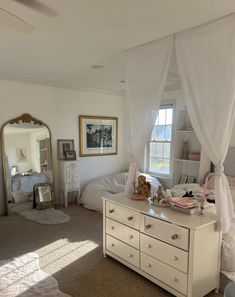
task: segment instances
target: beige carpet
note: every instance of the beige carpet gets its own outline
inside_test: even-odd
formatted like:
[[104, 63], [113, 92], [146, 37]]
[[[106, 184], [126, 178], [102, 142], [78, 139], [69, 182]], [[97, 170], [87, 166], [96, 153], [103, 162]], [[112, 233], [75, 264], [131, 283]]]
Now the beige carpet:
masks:
[[[45, 272], [53, 276], [58, 282], [59, 288], [61, 291], [74, 297], [154, 297], [173, 296], [162, 289], [116, 261], [109, 257], [103, 259], [102, 248], [102, 215], [82, 208], [77, 206], [69, 206], [68, 209], [61, 209], [66, 213], [71, 216], [71, 221], [63, 225], [47, 226], [28, 221], [19, 215], [15, 214], [10, 217], [0, 217], [0, 260], [16, 257], [29, 252], [35, 252], [39, 255], [40, 261], [40, 268]], [[223, 296], [212, 293], [206, 296], [208, 297]]]

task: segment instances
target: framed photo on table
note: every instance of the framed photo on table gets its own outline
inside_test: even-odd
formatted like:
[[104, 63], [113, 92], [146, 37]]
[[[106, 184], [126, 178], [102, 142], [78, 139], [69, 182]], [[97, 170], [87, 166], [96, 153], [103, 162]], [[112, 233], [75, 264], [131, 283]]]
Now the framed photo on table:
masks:
[[188, 176], [187, 181], [187, 183], [195, 183], [195, 177], [193, 176]]
[[80, 155], [81, 157], [92, 156], [113, 155], [117, 154], [118, 148], [118, 117], [95, 116], [79, 115], [79, 135]]
[[57, 151], [58, 159], [61, 160], [66, 160], [66, 152], [69, 151], [74, 151], [74, 140], [72, 139], [58, 139], [57, 142]]
[[179, 182], [179, 184], [183, 184], [187, 183], [188, 176], [186, 175], [181, 175]]

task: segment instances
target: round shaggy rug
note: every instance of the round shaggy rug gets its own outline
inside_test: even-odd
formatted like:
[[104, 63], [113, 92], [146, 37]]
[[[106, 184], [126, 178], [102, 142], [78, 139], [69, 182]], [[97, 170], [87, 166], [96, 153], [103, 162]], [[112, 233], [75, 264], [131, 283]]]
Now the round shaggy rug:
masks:
[[12, 212], [14, 212], [20, 215], [25, 217], [28, 220], [34, 221], [40, 224], [53, 225], [59, 224], [63, 224], [69, 221], [70, 220], [70, 216], [65, 214], [61, 211], [57, 210], [53, 208], [48, 208], [44, 210], [42, 210], [32, 209], [32, 202], [23, 202], [25, 203], [21, 203], [11, 204], [10, 208]]

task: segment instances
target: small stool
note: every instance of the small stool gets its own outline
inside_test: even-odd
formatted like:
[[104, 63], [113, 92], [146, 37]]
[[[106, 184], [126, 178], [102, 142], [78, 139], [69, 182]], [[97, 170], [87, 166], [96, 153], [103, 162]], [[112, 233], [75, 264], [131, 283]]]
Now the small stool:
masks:
[[235, 283], [233, 282], [231, 283], [229, 283], [225, 288], [224, 293], [224, 297], [234, 297], [235, 295]]

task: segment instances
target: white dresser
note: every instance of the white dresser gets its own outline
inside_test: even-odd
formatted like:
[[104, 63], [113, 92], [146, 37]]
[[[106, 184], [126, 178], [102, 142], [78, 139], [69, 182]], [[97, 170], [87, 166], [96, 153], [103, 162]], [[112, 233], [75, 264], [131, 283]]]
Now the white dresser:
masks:
[[78, 161], [64, 161], [60, 160], [59, 163], [59, 187], [61, 200], [64, 199], [65, 203], [65, 207], [67, 207], [68, 203], [68, 194], [70, 191], [72, 196], [76, 195], [77, 199], [77, 203], [79, 203], [80, 191], [80, 187], [79, 168]]
[[147, 201], [133, 201], [124, 193], [103, 197], [103, 248], [104, 255], [109, 255], [152, 281], [176, 296], [183, 297], [202, 297], [214, 289], [218, 289], [219, 279], [220, 253], [220, 246], [221, 234], [218, 230], [216, 221], [213, 217], [196, 215], [189, 215], [167, 208], [151, 206]]

